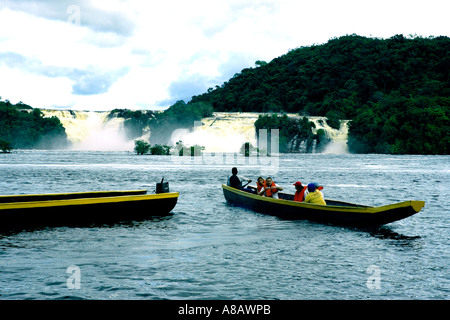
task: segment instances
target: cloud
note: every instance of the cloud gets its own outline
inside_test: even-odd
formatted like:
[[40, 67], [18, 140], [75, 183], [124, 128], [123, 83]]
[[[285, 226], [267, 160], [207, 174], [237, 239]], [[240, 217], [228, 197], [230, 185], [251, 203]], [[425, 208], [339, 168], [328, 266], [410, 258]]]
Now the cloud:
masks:
[[73, 94], [78, 95], [92, 95], [106, 93], [114, 82], [128, 72], [128, 68], [123, 68], [116, 71], [108, 71], [104, 72], [100, 71], [82, 70], [73, 71], [69, 77], [70, 78], [76, 81], [73, 87]]
[[22, 71], [36, 74], [42, 76], [54, 78], [57, 77], [69, 77], [73, 70], [69, 69], [55, 66], [46, 66], [42, 64], [39, 60], [35, 59], [13, 52], [0, 52], [0, 63], [10, 68], [14, 69], [18, 69]]
[[19, 67], [20, 68], [27, 64], [28, 60], [24, 55], [18, 54], [14, 52], [1, 52], [0, 55], [0, 63], [2, 63], [12, 68], [15, 68]]
[[376, 2], [353, 0], [334, 1], [330, 0], [305, 1], [301, 0], [183, 0], [148, 1], [135, 0], [4, 0], [0, 2], [0, 66], [2, 74], [0, 81], [0, 96], [13, 102], [23, 101], [35, 107], [49, 107], [64, 104], [68, 107], [81, 109], [94, 108], [164, 108], [178, 100], [188, 101], [194, 95], [202, 94], [210, 87], [220, 85], [244, 68], [253, 67], [256, 60], [269, 61], [297, 47], [323, 43], [334, 37], [355, 33], [365, 36], [390, 37], [399, 33], [424, 35], [450, 35], [445, 6], [447, 0], [409, 1], [380, 0]]
[[201, 94], [207, 91], [209, 87], [214, 87], [223, 83], [245, 68], [254, 65], [255, 60], [250, 56], [237, 52], [222, 53], [220, 52], [202, 52], [192, 56], [185, 64], [187, 67], [181, 70], [177, 79], [171, 81], [167, 89], [169, 97], [159, 101], [155, 104], [162, 106], [172, 105], [179, 100], [190, 101], [193, 96]]
[[0, 52], [0, 63], [10, 68], [17, 69], [27, 73], [30, 73], [45, 77], [56, 78], [60, 77], [70, 79], [74, 83], [72, 87], [72, 93], [75, 95], [90, 95], [99, 94], [107, 92], [113, 83], [119, 78], [123, 76], [129, 71], [126, 67], [116, 70], [98, 70], [94, 67], [86, 70], [71, 68], [67, 68], [55, 66], [44, 65], [38, 60], [34, 59], [12, 52]]
[[94, 4], [100, 1], [78, 0], [79, 1], [68, 0], [15, 0], [13, 1], [8, 1], [6, 5], [12, 10], [22, 12], [46, 19], [66, 22], [71, 23], [78, 23], [82, 26], [87, 27], [96, 32], [114, 33], [121, 36], [132, 36], [135, 26], [133, 20], [127, 15], [127, 11], [121, 10], [126, 7], [123, 1], [123, 7], [114, 9], [111, 4], [115, 1], [110, 1], [110, 6], [103, 1], [105, 5], [99, 7]]

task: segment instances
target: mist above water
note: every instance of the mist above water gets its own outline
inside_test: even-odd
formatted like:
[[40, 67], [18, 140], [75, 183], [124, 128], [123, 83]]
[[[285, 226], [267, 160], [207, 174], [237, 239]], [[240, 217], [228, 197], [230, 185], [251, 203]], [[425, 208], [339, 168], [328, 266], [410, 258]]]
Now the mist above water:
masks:
[[[57, 116], [65, 128], [72, 150], [107, 151], [132, 151], [134, 147], [134, 140], [139, 139], [149, 140], [150, 133], [146, 133], [142, 138], [131, 138], [127, 136], [124, 126], [125, 119], [120, 117], [110, 117], [110, 112], [59, 110], [42, 110], [46, 117]], [[211, 116], [195, 123], [193, 129], [176, 129], [172, 131], [170, 139], [167, 143], [171, 146], [175, 146], [177, 142], [182, 141], [185, 146], [199, 145], [204, 147], [204, 152], [223, 152], [230, 153], [239, 152], [244, 143], [248, 142], [255, 147], [257, 146], [256, 130], [254, 124], [260, 113], [232, 112], [216, 112]], [[327, 125], [325, 117], [309, 117], [309, 120], [315, 123], [316, 127], [312, 132], [316, 134], [319, 129], [324, 129], [327, 137], [330, 141], [321, 152], [327, 154], [348, 154], [347, 140], [348, 136], [348, 120], [341, 121], [341, 128], [337, 130]], [[150, 139], [150, 143], [156, 143]], [[288, 115], [294, 117], [299, 115]]]
[[71, 143], [70, 149], [75, 150], [104, 151], [129, 151], [133, 150], [134, 144], [134, 139], [128, 138], [124, 129], [124, 119], [115, 117], [109, 118], [109, 112], [84, 111], [58, 110], [41, 110], [47, 116], [57, 116], [65, 128], [68, 138]]
[[133, 149], [133, 140], [127, 139], [123, 125], [124, 119], [117, 118], [107, 119], [108, 113], [103, 114], [91, 112], [86, 120], [87, 130], [85, 138], [74, 143], [71, 149], [78, 150], [87, 150], [110, 151], [125, 151]]
[[319, 129], [323, 129], [330, 141], [325, 147], [322, 152], [326, 154], [345, 154], [349, 153], [347, 144], [348, 134], [348, 120], [342, 120], [340, 128], [338, 129], [333, 128], [328, 125], [325, 117], [311, 117], [310, 120], [315, 123], [316, 127], [313, 131], [316, 134]]
[[246, 142], [250, 142], [253, 146], [257, 146], [256, 133], [254, 123], [258, 118], [258, 114], [254, 113], [223, 113], [217, 112], [211, 117], [203, 118], [201, 122], [196, 122], [193, 130], [183, 129], [179, 129], [174, 131], [171, 138], [171, 143], [174, 144], [181, 140], [184, 144], [189, 146], [198, 145], [205, 147], [205, 152], [239, 152], [242, 145]]
[[[206, 152], [239, 152], [244, 143], [249, 141], [255, 148], [258, 144], [254, 122], [258, 119], [259, 113], [233, 112], [215, 112], [212, 117], [204, 118], [201, 122], [197, 122], [193, 130], [185, 129], [179, 129], [174, 131], [172, 135], [171, 142], [173, 145], [180, 140], [186, 145], [197, 145], [204, 146]], [[338, 129], [333, 128], [328, 125], [325, 117], [308, 117], [309, 121], [314, 123], [316, 127], [312, 130], [315, 135], [321, 128], [330, 142], [319, 152], [326, 154], [349, 154], [347, 143], [348, 137], [348, 120], [342, 120], [340, 128]], [[295, 114], [289, 114], [288, 116], [294, 118], [302, 118]], [[296, 152], [303, 152], [301, 148]], [[313, 147], [313, 153], [317, 152]]]

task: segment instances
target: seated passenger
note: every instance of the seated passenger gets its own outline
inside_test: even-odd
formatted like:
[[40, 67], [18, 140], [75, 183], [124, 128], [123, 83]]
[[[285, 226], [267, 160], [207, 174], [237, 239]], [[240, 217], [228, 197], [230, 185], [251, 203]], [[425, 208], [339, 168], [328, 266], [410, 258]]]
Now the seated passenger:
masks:
[[263, 189], [261, 190], [259, 194], [267, 197], [271, 197], [276, 199], [280, 198], [278, 196], [278, 191], [284, 190], [283, 189], [283, 188], [276, 185], [273, 181], [271, 177], [267, 177], [269, 178], [266, 178], [266, 182]]
[[[313, 183], [315, 186], [316, 190], [320, 190], [318, 191], [322, 194], [323, 199], [324, 197], [323, 192], [321, 190], [323, 190], [323, 186], [322, 186], [317, 182], [313, 182]], [[306, 196], [309, 192], [307, 188], [306, 187], [305, 196], [306, 198]]]
[[294, 185], [296, 190], [293, 201], [303, 202], [305, 197], [305, 192], [307, 188], [305, 185], [304, 187], [300, 181], [297, 181]]
[[256, 184], [257, 184], [257, 194], [259, 194], [264, 187], [265, 183], [265, 181], [262, 177], [258, 177]]
[[308, 192], [310, 192], [306, 195], [305, 202], [306, 203], [317, 204], [322, 205], [326, 205], [326, 203], [321, 192], [317, 189], [314, 183], [310, 183], [309, 185], [308, 183]]
[[314, 184], [316, 188], [316, 190], [320, 190], [319, 191], [322, 195], [323, 197], [323, 194], [321, 190], [323, 190], [323, 185], [322, 187], [319, 183], [315, 182], [314, 183]]
[[241, 190], [252, 192], [252, 190], [251, 189], [247, 190], [247, 188], [243, 188], [241, 180], [241, 178], [244, 180], [247, 180], [248, 182], [246, 185], [251, 182], [253, 181], [244, 177], [239, 178], [237, 175], [238, 171], [236, 167], [233, 167], [232, 170], [232, 176], [229, 177], [227, 185], [234, 188]]

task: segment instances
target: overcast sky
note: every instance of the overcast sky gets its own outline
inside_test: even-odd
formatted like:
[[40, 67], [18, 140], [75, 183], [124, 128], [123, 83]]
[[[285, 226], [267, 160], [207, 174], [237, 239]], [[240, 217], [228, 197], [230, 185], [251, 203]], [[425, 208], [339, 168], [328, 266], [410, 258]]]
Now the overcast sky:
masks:
[[349, 34], [385, 38], [398, 34], [428, 36], [450, 36], [449, 0], [309, 0], [161, 0], [0, 0], [0, 96], [14, 103], [21, 101], [38, 108], [68, 108], [82, 110], [110, 110], [114, 108], [145, 109], [157, 109], [166, 108], [178, 100], [189, 101], [191, 97], [223, 83], [246, 67], [253, 67], [256, 60], [269, 61], [298, 47], [325, 43], [331, 38]]

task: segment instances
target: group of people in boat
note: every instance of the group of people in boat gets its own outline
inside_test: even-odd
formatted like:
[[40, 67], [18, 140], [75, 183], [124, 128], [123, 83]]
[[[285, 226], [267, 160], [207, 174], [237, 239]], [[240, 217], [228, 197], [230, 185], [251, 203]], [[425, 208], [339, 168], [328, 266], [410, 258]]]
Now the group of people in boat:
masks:
[[[294, 184], [296, 191], [294, 195], [293, 201], [309, 203], [322, 205], [326, 205], [322, 191], [323, 187], [316, 182], [310, 183], [306, 186], [303, 186], [301, 182], [297, 180]], [[265, 179], [262, 177], [258, 177], [256, 184], [256, 194], [267, 197], [278, 199], [278, 192], [283, 190], [283, 188], [275, 184], [271, 176]], [[228, 186], [251, 193], [255, 193], [255, 190], [246, 186], [252, 182], [252, 180], [245, 177], [237, 177], [238, 171], [235, 166], [232, 170], [232, 174], [228, 180]], [[242, 185], [242, 180], [247, 181], [246, 185]]]

